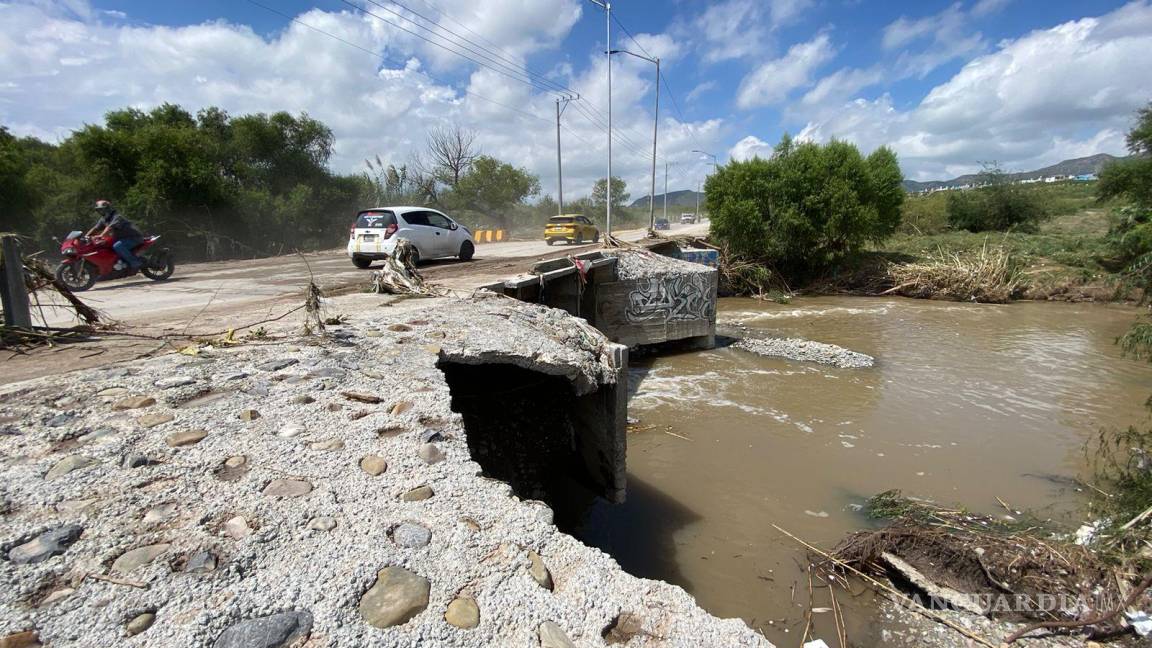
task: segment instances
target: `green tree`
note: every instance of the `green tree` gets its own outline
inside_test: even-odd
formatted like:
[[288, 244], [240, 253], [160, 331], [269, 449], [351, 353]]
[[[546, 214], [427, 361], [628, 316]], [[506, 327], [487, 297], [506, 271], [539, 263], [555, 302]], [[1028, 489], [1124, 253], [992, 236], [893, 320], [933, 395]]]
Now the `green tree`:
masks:
[[508, 212], [513, 206], [522, 204], [525, 199], [540, 192], [539, 178], [524, 169], [518, 168], [489, 156], [479, 156], [473, 160], [454, 188], [443, 200], [461, 209], [481, 212], [492, 218], [503, 228], [509, 225]]
[[824, 145], [808, 142], [797, 143], [786, 136], [769, 159], [756, 158], [722, 166], [705, 182], [706, 205], [712, 220], [711, 233], [739, 256], [771, 263], [783, 271], [802, 272], [817, 269], [862, 247], [866, 242], [879, 242], [894, 232], [900, 221], [900, 210], [904, 197], [901, 173], [895, 153], [883, 147], [865, 159], [854, 144], [834, 140]]
[[[611, 183], [612, 201], [612, 205], [614, 209], [623, 205], [629, 200], [630, 196], [626, 183], [623, 179], [614, 176]], [[593, 205], [603, 210], [607, 202], [607, 195], [608, 185], [605, 178], [601, 178], [596, 181], [591, 196], [591, 201]]]
[[975, 232], [988, 231], [1006, 231], [1013, 229], [1023, 231], [1033, 231], [1039, 222], [1049, 216], [1035, 194], [1025, 191], [1020, 185], [1012, 183], [1005, 172], [996, 163], [984, 163], [978, 182], [981, 186], [975, 189], [955, 191], [948, 195], [946, 209], [949, 226], [953, 229]]
[[1122, 198], [1129, 200], [1137, 206], [1145, 209], [1152, 208], [1152, 103], [1138, 111], [1136, 123], [1127, 136], [1127, 145], [1132, 156], [1123, 160], [1113, 162], [1101, 170], [1098, 186], [1098, 192], [1101, 199]]

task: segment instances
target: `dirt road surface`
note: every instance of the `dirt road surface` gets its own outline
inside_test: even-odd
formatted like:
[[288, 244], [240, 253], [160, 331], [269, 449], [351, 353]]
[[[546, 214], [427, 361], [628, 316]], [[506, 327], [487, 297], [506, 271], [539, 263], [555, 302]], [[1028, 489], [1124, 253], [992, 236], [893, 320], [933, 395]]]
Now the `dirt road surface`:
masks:
[[[62, 345], [5, 357], [5, 371], [0, 376], [0, 384], [48, 374], [53, 374], [180, 348], [185, 342], [155, 338], [192, 335], [213, 336], [227, 330], [269, 320], [263, 326], [271, 332], [284, 328], [278, 324], [299, 325], [300, 314], [284, 315], [301, 304], [310, 276], [330, 299], [329, 314], [353, 312], [368, 306], [367, 300], [354, 298], [370, 283], [371, 270], [356, 269], [342, 249], [323, 252], [260, 259], [177, 265], [175, 276], [166, 282], [153, 282], [142, 277], [96, 284], [91, 290], [78, 294], [86, 303], [100, 311], [105, 321], [115, 322], [120, 335], [95, 342]], [[480, 244], [471, 263], [450, 259], [430, 261], [419, 268], [426, 281], [462, 292], [528, 270], [535, 261], [594, 250], [599, 244], [548, 246], [543, 240]], [[46, 302], [34, 307], [34, 321], [46, 320], [51, 326], [69, 326], [77, 323], [72, 312], [56, 303]], [[708, 224], [674, 225], [665, 235], [706, 235]], [[617, 239], [632, 242], [644, 239], [646, 229], [616, 232]], [[378, 306], [382, 300], [378, 295], [371, 303]]]

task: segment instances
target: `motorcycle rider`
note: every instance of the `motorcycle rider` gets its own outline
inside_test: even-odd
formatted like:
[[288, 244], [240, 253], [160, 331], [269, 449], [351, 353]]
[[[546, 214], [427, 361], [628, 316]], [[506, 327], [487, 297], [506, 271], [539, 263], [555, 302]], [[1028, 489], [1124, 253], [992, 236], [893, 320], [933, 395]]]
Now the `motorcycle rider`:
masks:
[[92, 237], [99, 229], [101, 237], [106, 237], [110, 234], [114, 242], [112, 247], [116, 253], [127, 265], [131, 272], [135, 272], [144, 264], [143, 260], [136, 256], [132, 250], [143, 242], [143, 235], [136, 229], [132, 223], [116, 210], [108, 200], [97, 200], [93, 209], [100, 214], [100, 218], [86, 236]]

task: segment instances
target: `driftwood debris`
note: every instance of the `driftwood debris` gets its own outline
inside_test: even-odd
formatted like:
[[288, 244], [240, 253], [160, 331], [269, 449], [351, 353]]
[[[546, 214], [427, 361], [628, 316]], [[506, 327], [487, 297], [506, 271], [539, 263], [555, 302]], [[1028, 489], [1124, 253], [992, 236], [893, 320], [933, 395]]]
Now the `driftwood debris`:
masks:
[[373, 279], [372, 288], [373, 292], [406, 295], [417, 294], [429, 294], [422, 277], [415, 267], [416, 251], [411, 242], [406, 239], [400, 238], [397, 243], [393, 254], [386, 258], [383, 267], [372, 275]]

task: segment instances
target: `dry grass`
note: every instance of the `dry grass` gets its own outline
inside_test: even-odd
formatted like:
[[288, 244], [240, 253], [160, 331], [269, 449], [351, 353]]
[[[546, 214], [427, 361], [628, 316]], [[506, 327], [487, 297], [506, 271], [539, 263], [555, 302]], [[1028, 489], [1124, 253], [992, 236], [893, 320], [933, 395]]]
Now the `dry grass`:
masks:
[[905, 264], [893, 264], [888, 267], [888, 273], [894, 286], [883, 293], [917, 298], [994, 303], [1004, 303], [1010, 301], [1022, 291], [1025, 285], [1022, 270], [1012, 255], [1001, 247], [989, 247], [986, 243], [979, 251], [968, 254], [946, 252], [941, 249], [924, 261]]

